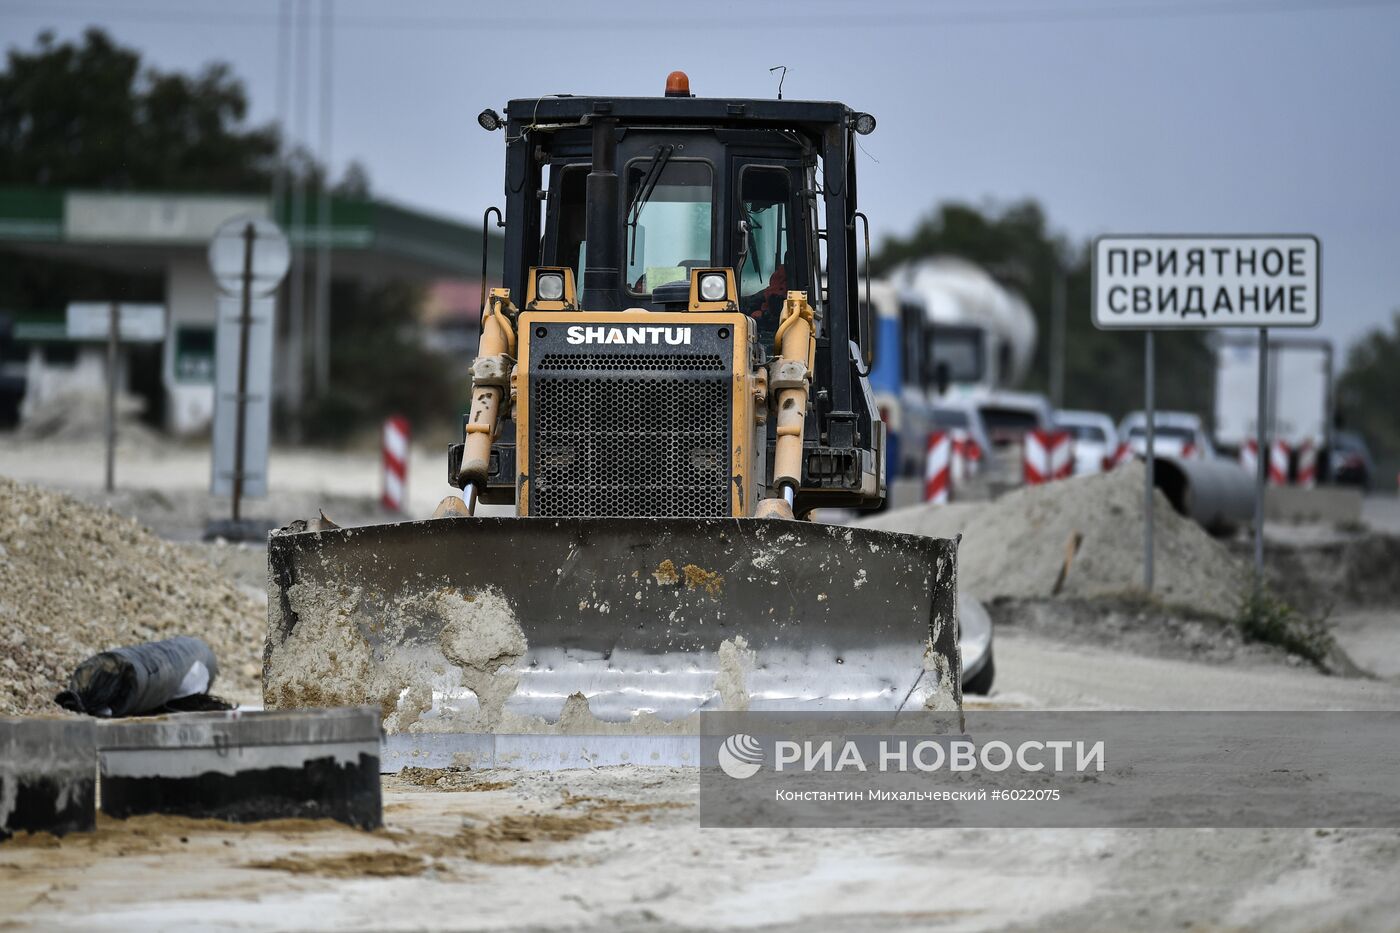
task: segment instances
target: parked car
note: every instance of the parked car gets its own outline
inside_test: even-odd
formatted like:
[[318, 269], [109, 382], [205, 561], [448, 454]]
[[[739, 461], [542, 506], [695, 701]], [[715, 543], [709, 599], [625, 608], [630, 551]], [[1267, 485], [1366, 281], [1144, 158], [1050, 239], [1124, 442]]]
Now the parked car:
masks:
[[[1188, 412], [1166, 411], [1156, 411], [1153, 420], [1155, 428], [1154, 448], [1156, 456], [1204, 459], [1212, 459], [1217, 455], [1199, 416]], [[1128, 415], [1120, 425], [1119, 435], [1135, 456], [1145, 456], [1146, 448], [1147, 422], [1144, 412], [1138, 411]]]
[[1019, 444], [1027, 433], [1033, 430], [1048, 428], [1052, 423], [1052, 411], [1047, 399], [1042, 395], [1032, 393], [995, 390], [968, 397], [980, 413], [990, 440], [995, 447], [1013, 443]]
[[1075, 475], [1086, 475], [1100, 472], [1108, 468], [1118, 448], [1118, 435], [1112, 419], [1105, 413], [1080, 410], [1062, 410], [1054, 412], [1054, 423], [1057, 428], [1069, 432], [1073, 441]]
[[1330, 460], [1330, 471], [1332, 483], [1355, 485], [1366, 490], [1370, 490], [1374, 475], [1374, 464], [1366, 442], [1358, 433], [1347, 431], [1336, 431], [1333, 436]]
[[931, 417], [934, 431], [948, 431], [959, 430], [967, 432], [968, 437], [975, 443], [984, 456], [992, 447], [980, 410], [973, 404], [954, 401], [944, 401], [931, 410]]
[[995, 483], [1011, 486], [1019, 485], [1022, 480], [1022, 467], [1024, 438], [1030, 431], [1048, 429], [1052, 424], [1052, 410], [1046, 398], [1038, 394], [997, 390], [970, 395], [967, 400], [978, 412], [989, 442], [987, 478]]

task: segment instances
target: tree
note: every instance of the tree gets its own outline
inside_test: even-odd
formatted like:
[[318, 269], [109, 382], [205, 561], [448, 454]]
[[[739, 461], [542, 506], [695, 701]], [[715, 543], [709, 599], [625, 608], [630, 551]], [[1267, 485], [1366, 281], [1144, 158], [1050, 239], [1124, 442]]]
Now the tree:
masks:
[[88, 29], [80, 43], [56, 42], [52, 32], [41, 33], [35, 51], [10, 50], [6, 70], [0, 73], [0, 184], [113, 188], [175, 189], [200, 187], [234, 191], [267, 190], [276, 167], [280, 136], [275, 126], [245, 127], [248, 99], [243, 86], [226, 64], [212, 63], [195, 76], [142, 68], [138, 52], [119, 46], [101, 29]]
[[[100, 29], [89, 29], [80, 41], [58, 42], [51, 32], [40, 33], [34, 50], [11, 49], [0, 75], [0, 186], [77, 187], [85, 188], [270, 193], [280, 164], [288, 186], [302, 179], [311, 193], [321, 189], [326, 170], [310, 151], [298, 145], [285, 150], [276, 125], [249, 126], [247, 90], [227, 64], [214, 62], [191, 75], [143, 66], [138, 51], [120, 45]], [[321, 402], [316, 412], [329, 420], [307, 426], [310, 433], [354, 430], [353, 419], [372, 419], [387, 411], [452, 410], [456, 390], [440, 361], [429, 358], [412, 336], [416, 295], [408, 285], [396, 283], [368, 292], [336, 286], [334, 303], [337, 327], [332, 346], [333, 402]], [[0, 307], [51, 310], [82, 298], [160, 301], [166, 289], [162, 276], [144, 270], [98, 268], [56, 258], [32, 257], [10, 262], [11, 254], [0, 250]], [[368, 198], [370, 177], [362, 165], [352, 161], [332, 191], [337, 197]]]
[[[281, 133], [276, 125], [247, 126], [248, 102], [245, 86], [226, 63], [212, 62], [194, 76], [142, 66], [138, 51], [117, 45], [103, 30], [90, 28], [79, 42], [57, 42], [51, 32], [40, 33], [34, 51], [11, 50], [0, 78], [0, 185], [77, 186], [105, 189], [185, 190], [206, 189], [235, 192], [268, 192], [281, 161], [290, 177], [302, 176], [315, 191], [325, 170], [311, 153], [297, 146], [283, 157]], [[353, 161], [335, 188], [338, 194], [366, 198], [370, 182], [363, 166]]]
[[1337, 409], [1342, 426], [1364, 435], [1385, 476], [1400, 460], [1400, 414], [1397, 410], [1397, 402], [1400, 398], [1400, 308], [1392, 314], [1389, 333], [1383, 327], [1371, 330], [1350, 348], [1337, 388]]
[[366, 168], [359, 160], [351, 160], [347, 165], [339, 181], [333, 189], [333, 193], [339, 197], [364, 199], [369, 197], [370, 189], [370, 178]]
[[449, 424], [451, 412], [456, 411], [465, 388], [452, 372], [452, 360], [425, 348], [417, 317], [423, 300], [420, 289], [403, 282], [391, 282], [375, 287], [337, 286], [334, 295], [336, 325], [331, 338], [331, 390], [326, 396], [310, 401], [302, 414], [308, 441], [337, 442], [349, 439], [355, 432], [380, 423], [387, 415], [402, 414], [415, 423]]
[[[1021, 293], [1035, 313], [1039, 330], [1038, 346], [1026, 388], [1045, 392], [1049, 383], [1051, 306], [1057, 265], [1065, 276], [1065, 407], [1106, 411], [1116, 417], [1142, 406], [1143, 342], [1139, 335], [1095, 330], [1090, 321], [1091, 282], [1089, 251], [1048, 230], [1045, 214], [1036, 202], [1028, 200], [983, 210], [962, 203], [943, 203], [926, 217], [908, 237], [887, 238], [871, 261], [872, 272], [883, 275], [905, 261], [940, 255], [958, 256], [979, 264], [1008, 287]], [[1213, 361], [1202, 333], [1161, 334], [1157, 340], [1158, 406], [1208, 414], [1212, 403]]]

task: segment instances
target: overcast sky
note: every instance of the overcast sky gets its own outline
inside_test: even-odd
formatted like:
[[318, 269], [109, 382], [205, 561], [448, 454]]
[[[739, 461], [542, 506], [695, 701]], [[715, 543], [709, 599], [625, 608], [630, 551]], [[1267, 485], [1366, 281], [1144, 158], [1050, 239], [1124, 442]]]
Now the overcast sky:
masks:
[[[1323, 333], [1344, 345], [1400, 307], [1400, 1], [1380, 0], [896, 0], [884, 2], [733, 0], [472, 3], [443, 0], [334, 0], [332, 159], [339, 168], [352, 156], [367, 165], [376, 194], [411, 206], [473, 221], [501, 199], [503, 136], [479, 130], [474, 117], [484, 107], [542, 93], [660, 94], [667, 71], [683, 68], [700, 96], [772, 96], [777, 86], [769, 67], [788, 65], [785, 97], [837, 100], [878, 116], [878, 130], [862, 142], [861, 197], [876, 234], [905, 233], [938, 201], [1002, 202], [1029, 196], [1041, 201], [1054, 227], [1078, 239], [1104, 232], [1307, 232], [1321, 237], [1324, 259]], [[278, 0], [0, 0], [0, 37], [27, 48], [45, 26], [67, 38], [96, 23], [164, 69], [193, 69], [212, 59], [227, 60], [248, 84], [255, 122], [278, 116]], [[314, 89], [306, 138], [318, 141]], [[320, 38], [312, 36], [310, 72], [315, 79]], [[318, 26], [322, 0], [306, 0]]]

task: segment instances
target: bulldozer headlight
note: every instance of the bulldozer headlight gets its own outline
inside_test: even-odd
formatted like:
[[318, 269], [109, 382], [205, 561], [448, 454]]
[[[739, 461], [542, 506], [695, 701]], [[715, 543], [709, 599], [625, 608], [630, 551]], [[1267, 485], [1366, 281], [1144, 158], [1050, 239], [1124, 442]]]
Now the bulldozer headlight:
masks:
[[536, 282], [536, 295], [540, 300], [549, 301], [560, 301], [563, 297], [565, 288], [563, 275], [559, 273], [539, 273]]
[[721, 301], [725, 299], [727, 294], [727, 284], [724, 274], [711, 273], [701, 276], [699, 283], [699, 295], [705, 301]]
[[876, 120], [870, 113], [859, 112], [854, 115], [854, 128], [856, 132], [861, 135], [868, 135], [873, 132], [876, 127]]
[[501, 117], [494, 109], [488, 108], [480, 113], [477, 118], [480, 126], [487, 131], [494, 131], [500, 128], [503, 124]]

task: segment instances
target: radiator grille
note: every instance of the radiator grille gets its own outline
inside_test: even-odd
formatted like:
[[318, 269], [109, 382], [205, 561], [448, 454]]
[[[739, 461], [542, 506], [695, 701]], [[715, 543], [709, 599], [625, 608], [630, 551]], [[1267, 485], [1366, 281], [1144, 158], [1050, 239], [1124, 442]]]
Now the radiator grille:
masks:
[[539, 516], [622, 517], [729, 516], [731, 386], [728, 360], [722, 355], [702, 353], [546, 353], [535, 362], [531, 379], [530, 514]]

